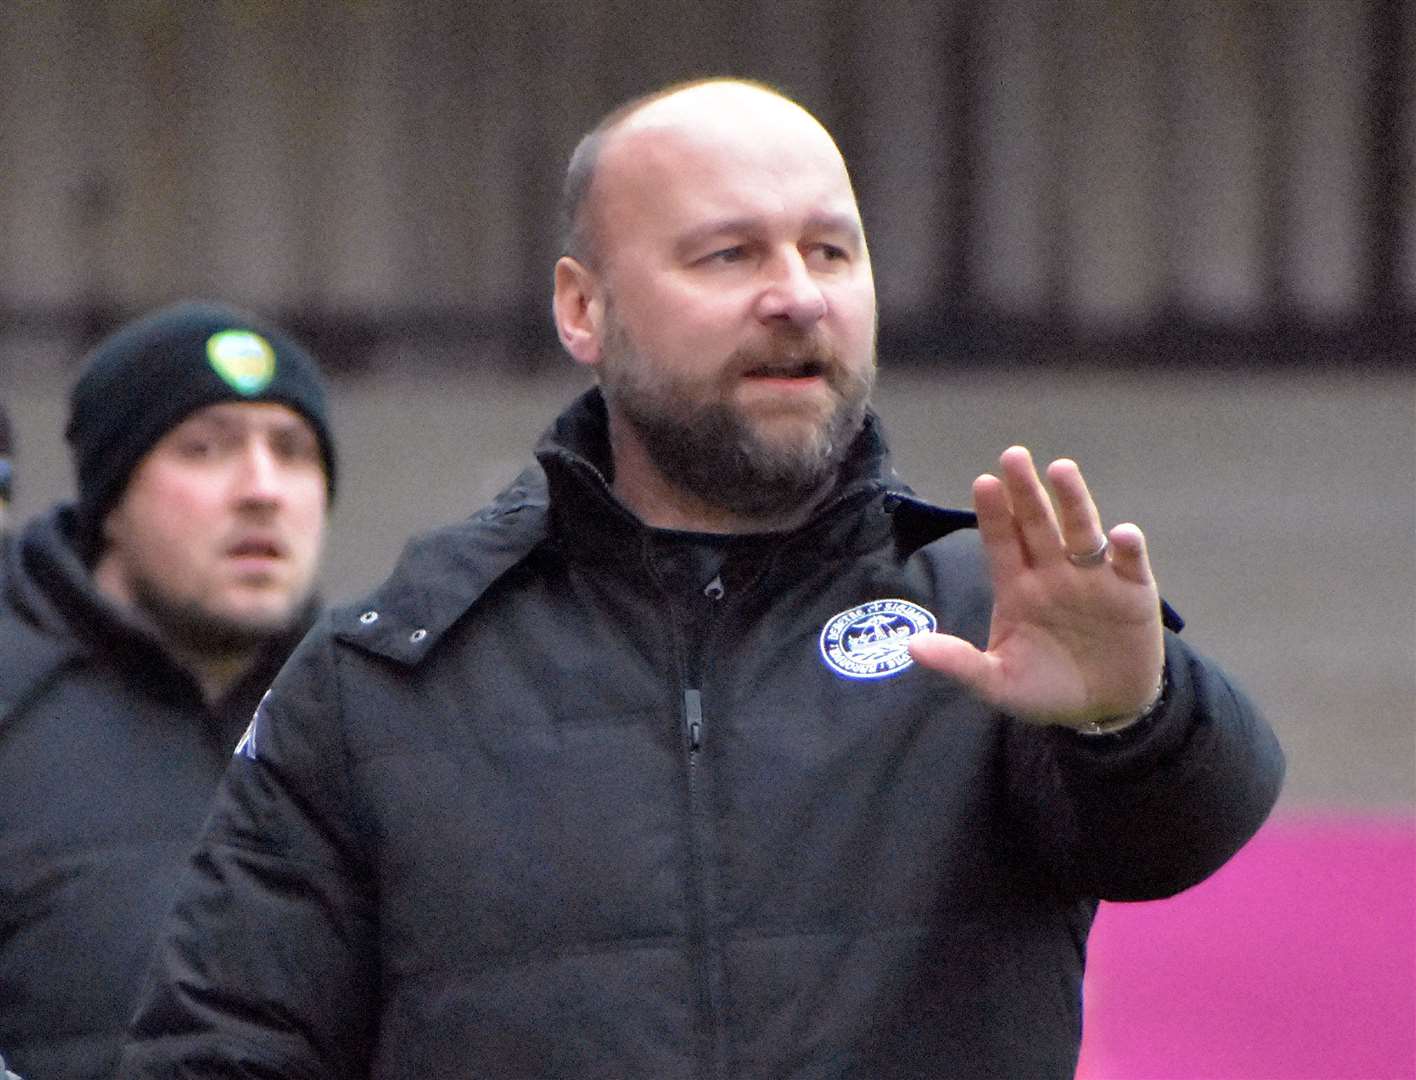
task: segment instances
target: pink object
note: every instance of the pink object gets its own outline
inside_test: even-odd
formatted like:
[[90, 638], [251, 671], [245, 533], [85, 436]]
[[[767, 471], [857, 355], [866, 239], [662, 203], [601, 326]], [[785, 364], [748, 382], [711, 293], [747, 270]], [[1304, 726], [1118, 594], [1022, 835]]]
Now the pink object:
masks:
[[1174, 899], [1140, 904], [1102, 904], [1090, 942], [1080, 1080], [1416, 1080], [1416, 816], [1309, 814], [1276, 817], [1216, 875]]

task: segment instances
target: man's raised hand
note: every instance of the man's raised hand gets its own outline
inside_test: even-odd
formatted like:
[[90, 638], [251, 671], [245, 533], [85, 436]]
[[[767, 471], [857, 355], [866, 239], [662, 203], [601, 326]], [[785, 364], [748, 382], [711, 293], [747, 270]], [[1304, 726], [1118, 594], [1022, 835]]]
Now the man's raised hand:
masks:
[[1155, 701], [1163, 664], [1163, 636], [1158, 595], [1141, 530], [1133, 524], [1118, 524], [1106, 532], [1077, 464], [1069, 459], [1054, 460], [1046, 472], [1056, 503], [1050, 498], [1026, 448], [1014, 445], [1000, 455], [1000, 476], [982, 475], [973, 484], [973, 496], [994, 593], [994, 607], [986, 651], [950, 634], [923, 633], [910, 640], [910, 651], [917, 662], [959, 680], [990, 706], [1027, 722], [1083, 728], [1092, 723], [1136, 715]]

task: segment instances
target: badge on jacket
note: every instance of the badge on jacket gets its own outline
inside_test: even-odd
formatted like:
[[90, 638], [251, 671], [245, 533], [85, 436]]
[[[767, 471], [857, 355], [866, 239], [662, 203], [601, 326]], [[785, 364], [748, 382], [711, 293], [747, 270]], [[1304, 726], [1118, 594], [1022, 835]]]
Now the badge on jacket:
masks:
[[839, 612], [825, 624], [820, 637], [820, 651], [827, 666], [839, 675], [852, 679], [875, 679], [898, 675], [913, 664], [907, 645], [910, 638], [921, 632], [934, 631], [936, 619], [929, 611], [909, 601], [900, 599], [879, 599]]

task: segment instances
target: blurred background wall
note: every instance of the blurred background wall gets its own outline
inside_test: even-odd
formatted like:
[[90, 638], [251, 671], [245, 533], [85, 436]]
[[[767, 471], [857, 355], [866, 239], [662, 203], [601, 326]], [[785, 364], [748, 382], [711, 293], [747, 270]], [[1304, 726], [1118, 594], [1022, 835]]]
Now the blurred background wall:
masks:
[[1085, 342], [1141, 339], [1190, 363], [1197, 332], [1244, 364], [1260, 357], [1286, 363], [1315, 340], [1363, 345], [1364, 362], [1408, 339], [1416, 302], [1416, 24], [1406, 0], [742, 0], [647, 4], [625, 0], [6, 0], [0, 7], [0, 237], [0, 311], [13, 326], [94, 328], [182, 293], [222, 294], [300, 324], [330, 341], [329, 362], [357, 368], [378, 340], [408, 333], [546, 344], [545, 299], [561, 167], [577, 137], [616, 101], [669, 80], [722, 71], [764, 78], [803, 100], [836, 134], [853, 168], [878, 263], [888, 353], [1045, 353]]
[[[1080, 458], [1106, 515], [1146, 526], [1163, 590], [1190, 621], [1187, 637], [1222, 660], [1268, 708], [1290, 754], [1290, 781], [1277, 819], [1377, 823], [1379, 843], [1259, 848], [1287, 853], [1190, 908], [1146, 905], [1136, 941], [1159, 941], [1164, 911], [1193, 912], [1195, 928], [1236, 917], [1214, 906], [1252, 880], [1266, 883], [1256, 903], [1310, 915], [1253, 956], [1319, 958], [1257, 980], [1290, 993], [1240, 1014], [1237, 1057], [1199, 1065], [1172, 1044], [1164, 1065], [1111, 1043], [1089, 1045], [1088, 1076], [1416, 1076], [1416, 327], [1416, 0], [749, 0], [646, 4], [627, 0], [0, 0], [0, 393], [18, 428], [17, 511], [22, 518], [72, 490], [61, 434], [67, 389], [85, 348], [121, 319], [192, 294], [229, 298], [285, 323], [313, 346], [331, 373], [344, 470], [325, 579], [331, 599], [350, 599], [383, 577], [409, 532], [465, 515], [516, 473], [538, 431], [585, 381], [557, 351], [547, 310], [561, 168], [577, 137], [617, 101], [670, 80], [723, 72], [766, 79], [800, 99], [834, 130], [852, 167], [870, 235], [882, 308], [881, 406], [906, 476], [927, 496], [956, 505], [1009, 442]], [[1128, 965], [1122, 920], [1089, 977], [1089, 1031], [1148, 1030], [1123, 1004], [1164, 983]], [[1370, 903], [1343, 894], [1345, 857], [1388, 851]], [[1219, 962], [1176, 975], [1233, 1008], [1233, 974]], [[1294, 1014], [1307, 994], [1364, 1003], [1362, 1019]], [[1373, 933], [1329, 955], [1322, 944], [1343, 921]], [[1385, 1047], [1383, 1060], [1353, 1054], [1357, 1045]], [[1334, 1047], [1348, 1072], [1320, 1057]]]

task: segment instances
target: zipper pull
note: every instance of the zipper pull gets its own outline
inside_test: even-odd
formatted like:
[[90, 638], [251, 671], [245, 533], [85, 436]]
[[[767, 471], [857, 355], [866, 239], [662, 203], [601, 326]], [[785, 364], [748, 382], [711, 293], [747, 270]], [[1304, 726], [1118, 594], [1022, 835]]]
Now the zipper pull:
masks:
[[684, 702], [686, 729], [690, 753], [696, 753], [701, 749], [703, 742], [703, 730], [704, 726], [701, 703], [701, 692], [696, 689], [685, 689], [684, 694]]

